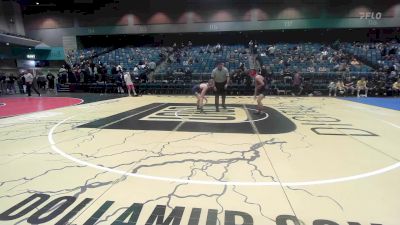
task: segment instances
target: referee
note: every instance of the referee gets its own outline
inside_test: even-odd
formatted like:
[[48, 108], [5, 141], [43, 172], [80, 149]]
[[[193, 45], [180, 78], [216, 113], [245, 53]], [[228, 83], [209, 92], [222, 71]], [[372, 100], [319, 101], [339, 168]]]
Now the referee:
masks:
[[215, 95], [215, 101], [216, 111], [219, 112], [219, 97], [221, 94], [222, 98], [222, 106], [225, 110], [226, 108], [225, 102], [226, 94], [226, 90], [228, 86], [229, 81], [230, 81], [228, 69], [225, 67], [223, 62], [220, 62], [215, 69], [213, 69], [211, 76], [213, 83]]

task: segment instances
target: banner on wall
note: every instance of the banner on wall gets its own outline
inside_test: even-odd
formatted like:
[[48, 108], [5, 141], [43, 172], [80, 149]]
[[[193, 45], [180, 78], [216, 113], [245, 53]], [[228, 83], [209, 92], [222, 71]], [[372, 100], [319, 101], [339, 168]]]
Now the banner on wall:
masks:
[[36, 68], [49, 67], [49, 61], [45, 60], [17, 60], [17, 67], [20, 68]]
[[[23, 60], [25, 59], [30, 60], [49, 60], [53, 61], [60, 60], [64, 60], [64, 48], [62, 47], [52, 47], [48, 49], [41, 48], [37, 49], [32, 49], [21, 47], [13, 47], [11, 51], [11, 55], [10, 58], [15, 58]], [[32, 57], [34, 54], [34, 58]]]

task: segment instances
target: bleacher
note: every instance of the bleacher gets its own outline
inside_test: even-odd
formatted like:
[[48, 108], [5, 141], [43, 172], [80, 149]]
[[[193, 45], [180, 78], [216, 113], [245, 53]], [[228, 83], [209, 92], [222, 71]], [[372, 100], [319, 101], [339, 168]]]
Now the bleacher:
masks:
[[[275, 53], [272, 55], [268, 54], [262, 54], [260, 57], [262, 64], [269, 66], [274, 73], [283, 73], [285, 70], [296, 71], [304, 73], [310, 71], [307, 71], [309, 67], [313, 67], [316, 72], [332, 72], [336, 70], [335, 66], [340, 62], [329, 61], [329, 58], [337, 56], [339, 53], [338, 51], [328, 46], [325, 46], [319, 43], [305, 43], [293, 44], [286, 43], [282, 44], [275, 44]], [[360, 65], [350, 65], [350, 72], [370, 72], [373, 70], [370, 66], [360, 63]], [[320, 60], [322, 50], [326, 50], [328, 54], [324, 60]], [[288, 63], [281, 63], [281, 58], [284, 61], [291, 57], [292, 61]], [[267, 49], [269, 45], [261, 44], [261, 49]]]
[[100, 55], [94, 58], [94, 62], [101, 62], [107, 65], [120, 65], [127, 70], [131, 70], [137, 65], [144, 61], [151, 62], [159, 63], [161, 59], [160, 54], [166, 49], [158, 47], [126, 47], [122, 48], [119, 48]]
[[184, 71], [187, 67], [194, 74], [210, 73], [215, 67], [218, 62], [221, 61], [225, 62], [225, 66], [230, 71], [239, 67], [240, 63], [244, 63], [247, 68], [249, 67], [248, 56], [243, 45], [231, 45], [227, 46], [222, 46], [222, 51], [215, 52], [208, 46], [197, 46], [185, 49], [185, 50], [180, 52], [181, 56], [179, 61], [175, 60], [173, 56], [170, 63], [163, 64], [158, 70], [158, 74], [166, 74], [168, 69], [172, 71]]
[[[154, 82], [150, 83], [141, 83], [140, 88], [142, 93], [164, 94], [190, 94], [193, 84], [210, 79], [211, 72], [215, 67], [217, 63], [221, 61], [225, 62], [225, 66], [231, 71], [239, 68], [240, 63], [244, 63], [246, 68], [250, 68], [249, 61], [251, 55], [244, 45], [224, 45], [221, 51], [214, 51], [214, 47], [204, 46], [194, 46], [189, 48], [179, 49], [173, 52], [169, 52], [169, 59], [162, 63], [162, 59], [161, 55], [166, 53], [167, 49], [163, 47], [127, 47], [110, 50], [108, 51], [104, 48], [96, 48], [86, 49], [75, 52], [75, 56], [90, 56], [95, 52], [107, 51], [93, 58], [93, 62], [97, 63], [100, 62], [107, 66], [110, 75], [111, 65], [120, 65], [126, 70], [131, 71], [135, 66], [144, 62], [155, 62], [159, 65], [154, 76]], [[339, 54], [345, 55], [340, 51], [319, 43], [307, 43], [293, 44], [286, 43], [275, 45], [275, 54], [269, 54], [267, 50], [269, 45], [265, 44], [259, 44], [259, 59], [262, 65], [267, 65], [272, 73], [272, 81], [270, 85], [271, 92], [276, 93], [290, 93], [292, 82], [288, 75], [296, 71], [301, 72], [303, 78], [311, 83], [311, 89], [325, 93], [329, 82], [337, 79], [345, 74], [353, 77], [368, 76], [372, 76], [373, 68], [360, 62], [360, 65], [350, 65], [347, 60], [353, 56], [345, 54], [346, 64], [350, 67], [348, 71], [337, 71], [337, 66], [341, 61], [337, 59]], [[83, 89], [90, 92], [114, 92], [116, 88], [114, 82], [107, 83], [76, 84], [74, 89]], [[237, 84], [232, 84], [229, 89], [229, 94], [234, 94], [243, 95], [252, 94], [253, 90], [252, 81], [248, 77], [249, 82], [245, 82]], [[175, 73], [178, 71], [185, 71], [186, 67], [191, 70], [191, 77], [188, 81], [181, 77], [185, 73]], [[327, 50], [327, 55], [321, 61], [321, 50]], [[288, 63], [281, 63], [282, 59], [286, 60], [290, 58], [293, 60]], [[307, 67], [314, 67], [315, 72], [309, 72]], [[167, 71], [172, 71], [173, 75], [173, 80], [169, 76]], [[337, 60], [329, 60], [335, 56]], [[322, 66], [325, 70], [319, 70]]]
[[87, 59], [91, 58], [96, 55], [101, 54], [105, 52], [110, 50], [110, 48], [92, 47], [94, 48], [91, 48], [81, 49], [69, 52], [68, 55], [71, 63], [74, 64], [78, 63], [83, 59]]
[[[364, 60], [369, 63], [375, 66], [382, 68], [388, 68], [394, 65], [395, 63], [400, 61], [400, 54], [395, 55], [391, 57], [386, 57], [382, 55], [382, 50], [383, 52], [384, 47], [382, 43], [342, 43], [341, 46], [347, 52], [354, 55], [359, 58]], [[400, 43], [392, 43], [387, 44], [386, 48], [387, 54], [392, 48], [396, 48], [398, 52], [400, 48]]]

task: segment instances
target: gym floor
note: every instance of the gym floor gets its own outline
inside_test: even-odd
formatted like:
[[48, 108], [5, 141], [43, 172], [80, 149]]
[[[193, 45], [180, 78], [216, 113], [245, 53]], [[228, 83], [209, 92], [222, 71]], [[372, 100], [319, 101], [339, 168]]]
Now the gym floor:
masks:
[[[325, 225], [398, 225], [400, 220], [399, 206], [400, 192], [400, 154], [399, 147], [400, 111], [371, 104], [326, 97], [268, 97], [264, 99], [265, 113], [258, 115], [254, 114], [254, 100], [250, 97], [227, 97], [227, 109], [215, 112], [211, 95], [202, 115], [195, 108], [193, 96], [144, 96], [140, 97], [102, 96], [97, 95], [86, 96], [74, 95], [60, 97], [20, 98], [0, 98], [0, 179], [0, 224], [126, 224], [149, 225], [154, 224], [223, 225], [298, 225], [302, 224]], [[398, 104], [399, 99], [393, 99], [393, 104]]]

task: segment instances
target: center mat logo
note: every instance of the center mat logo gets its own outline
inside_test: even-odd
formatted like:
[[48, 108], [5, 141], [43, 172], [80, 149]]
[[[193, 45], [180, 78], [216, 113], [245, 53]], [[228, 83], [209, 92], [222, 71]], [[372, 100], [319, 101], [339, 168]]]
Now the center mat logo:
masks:
[[187, 121], [194, 122], [217, 123], [231, 123], [246, 122], [248, 119], [247, 113], [243, 107], [229, 107], [225, 110], [221, 110], [221, 112], [216, 112], [214, 107], [204, 107], [204, 113], [200, 112], [195, 106], [168, 106], [158, 111], [140, 119], [140, 120], [157, 121]]
[[123, 112], [82, 125], [81, 128], [121, 129], [128, 130], [143, 130], [166, 131], [201, 132], [226, 133], [263, 134], [273, 134], [290, 132], [296, 129], [296, 125], [279, 111], [268, 107], [265, 108], [265, 112], [261, 114], [254, 114], [254, 106], [233, 104], [227, 106], [227, 109], [216, 112], [214, 107], [210, 106], [205, 107], [205, 112], [201, 113], [197, 110], [195, 105], [186, 103], [154, 103], [131, 110]]

